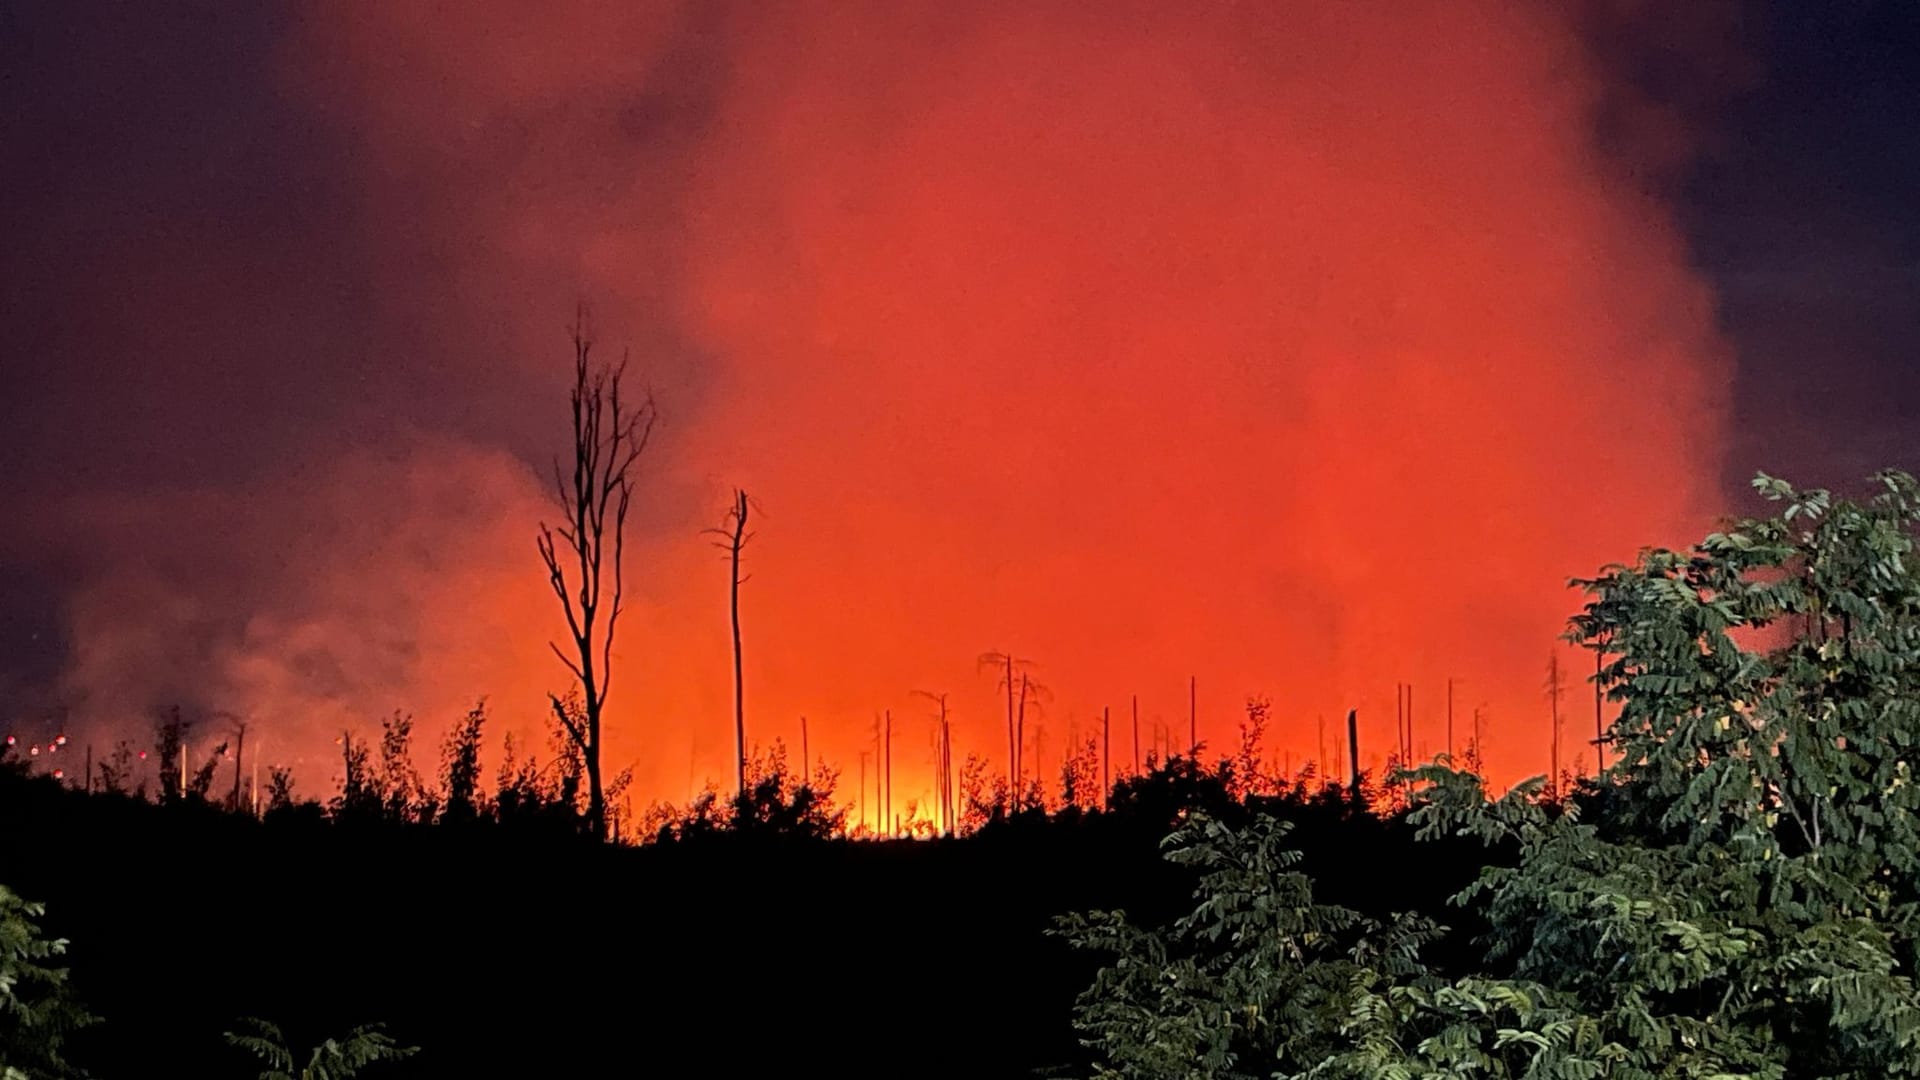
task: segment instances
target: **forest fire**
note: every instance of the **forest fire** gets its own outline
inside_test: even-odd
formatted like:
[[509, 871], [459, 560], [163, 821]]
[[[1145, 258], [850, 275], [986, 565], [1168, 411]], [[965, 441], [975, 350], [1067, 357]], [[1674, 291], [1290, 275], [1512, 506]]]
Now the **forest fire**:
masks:
[[0, 229], [0, 1075], [600, 1076], [667, 1062], [708, 1075], [965, 1076], [1920, 1076], [1920, 560], [1920, 371], [1911, 364], [1920, 227], [1920, 25], [1899, 6], [1756, 0], [1227, 0], [613, 0], [137, 5], [68, 0], [6, 9], [0, 141], [12, 154]]
[[[1683, 541], [1715, 514], [1726, 361], [1710, 303], [1661, 204], [1634, 184], [1630, 151], [1602, 152], [1590, 131], [1609, 92], [1571, 24], [1528, 4], [1358, 6], [987, 5], [956, 9], [877, 4], [710, 11], [706, 5], [582, 5], [531, 26], [479, 4], [454, 23], [392, 6], [329, 9], [283, 57], [288, 91], [356, 140], [369, 214], [411, 224], [393, 244], [432, 248], [455, 298], [414, 307], [423, 340], [470, 341], [476, 319], [513, 363], [462, 370], [493, 433], [414, 431], [379, 450], [311, 451], [299, 486], [204, 492], [234, 599], [186, 602], [165, 560], [99, 575], [73, 603], [71, 687], [94, 729], [180, 693], [260, 723], [267, 754], [295, 759], [309, 789], [330, 784], [332, 740], [401, 706], [433, 735], [480, 697], [539, 746], [544, 696], [567, 678], [545, 647], [559, 619], [533, 553], [546, 457], [564, 445], [565, 315], [588, 296], [600, 341], [654, 380], [663, 419], [641, 470], [608, 743], [611, 769], [633, 763], [637, 800], [680, 799], [733, 771], [726, 567], [704, 541], [737, 484], [761, 501], [741, 595], [748, 739], [800, 748], [799, 716], [811, 717], [809, 758], [838, 765], [845, 801], [891, 750], [895, 803], [932, 804], [936, 722], [923, 692], [949, 695], [955, 773], [970, 754], [1007, 770], [1006, 694], [979, 654], [1000, 649], [1034, 662], [1024, 753], [1054, 786], [1068, 745], [1127, 715], [1114, 772], [1132, 767], [1132, 701], [1146, 745], [1230, 754], [1250, 694], [1273, 701], [1269, 762], [1320, 763], [1356, 708], [1363, 764], [1376, 769], [1396, 747], [1394, 687], [1410, 683], [1417, 757], [1484, 733], [1483, 758], [1503, 782], [1548, 766], [1547, 661], [1576, 598], [1564, 583], [1653, 540]], [[1591, 660], [1565, 651], [1565, 766], [1593, 761], [1579, 675]], [[183, 690], [178, 631], [213, 610], [230, 624]], [[179, 501], [85, 509], [102, 527], [132, 532]], [[892, 747], [873, 741], [878, 710], [891, 710]]]

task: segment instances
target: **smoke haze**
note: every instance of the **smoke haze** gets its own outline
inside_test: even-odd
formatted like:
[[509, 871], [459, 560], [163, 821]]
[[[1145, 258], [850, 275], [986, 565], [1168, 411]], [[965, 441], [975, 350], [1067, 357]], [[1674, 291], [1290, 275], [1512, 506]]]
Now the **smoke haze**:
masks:
[[[1546, 659], [1575, 600], [1563, 583], [1649, 543], [1686, 542], [1718, 513], [1731, 365], [1705, 284], [1650, 176], [1682, 162], [1691, 137], [1617, 92], [1575, 20], [1534, 4], [1432, 2], [1372, 5], [805, 4], [325, 5], [281, 26], [228, 29], [245, 84], [145, 102], [154, 136], [119, 102], [80, 124], [138, 172], [176, 179], [109, 217], [70, 174], [44, 196], [91, 245], [28, 247], [9, 315], [37, 364], [6, 451], [23, 459], [17, 559], [54, 583], [62, 648], [51, 695], [100, 732], [173, 701], [255, 717], [269, 749], [321, 786], [337, 729], [405, 707], [432, 735], [480, 695], [529, 733], [563, 674], [545, 648], [557, 621], [533, 552], [545, 463], [565, 439], [566, 320], [585, 296], [602, 349], [630, 349], [664, 414], [637, 505], [610, 751], [644, 798], [673, 798], [732, 769], [725, 567], [703, 537], [738, 484], [762, 505], [743, 595], [749, 737], [797, 744], [800, 715], [850, 788], [876, 711], [894, 711], [898, 806], [925, 785], [931, 724], [912, 690], [952, 691], [959, 748], [1005, 765], [1004, 717], [981, 651], [1029, 656], [1056, 697], [1042, 718], [1046, 770], [1112, 706], [1115, 758], [1131, 759], [1128, 696], [1185, 743], [1188, 677], [1197, 678], [1201, 738], [1224, 748], [1249, 693], [1275, 701], [1274, 758], [1317, 755], [1316, 719], [1361, 709], [1363, 761], [1376, 766], [1391, 745], [1394, 684], [1414, 682], [1423, 749], [1443, 750], [1446, 680], [1456, 678], [1459, 742], [1484, 703], [1492, 773], [1508, 781], [1547, 767]], [[1592, 715], [1569, 703], [1569, 766]], [[33, 311], [35, 289], [61, 295], [60, 318]], [[137, 94], [131, 73], [94, 94]]]

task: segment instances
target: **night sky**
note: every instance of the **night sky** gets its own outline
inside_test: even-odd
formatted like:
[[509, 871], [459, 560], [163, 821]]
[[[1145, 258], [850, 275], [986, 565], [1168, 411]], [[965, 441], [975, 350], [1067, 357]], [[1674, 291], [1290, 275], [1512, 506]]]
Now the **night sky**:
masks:
[[[741, 474], [697, 450], [730, 437], [761, 453], [751, 421], [713, 431], [731, 359], [723, 340], [675, 313], [713, 246], [714, 191], [758, 166], [709, 148], [737, 143], [739, 86], [766, 68], [741, 10], [593, 4], [548, 21], [461, 5], [403, 5], [392, 20], [340, 18], [332, 5], [183, 3], [157, 5], [18, 0], [0, 6], [0, 343], [0, 690], [33, 710], [97, 691], [101, 672], [140, 669], [104, 701], [210, 698], [204, 666], [255, 689], [294, 680], [341, 701], [364, 679], [395, 692], [414, 685], [427, 594], [442, 612], [485, 606], [480, 594], [366, 586], [338, 565], [341, 550], [363, 565], [419, 549], [412, 567], [481, 566], [479, 581], [534, 569], [524, 493], [492, 478], [539, 465], [557, 446], [565, 326], [579, 297], [594, 303], [607, 344], [643, 359], [669, 424], [643, 527], [693, 551], [661, 573], [708, 573], [697, 531], [718, 521], [714, 492]], [[1695, 462], [1732, 502], [1757, 468], [1809, 483], [1848, 483], [1884, 466], [1920, 467], [1920, 374], [1910, 353], [1920, 322], [1920, 12], [1906, 2], [1781, 2], [1650, 11], [1663, 5], [1597, 4], [1579, 22], [1606, 100], [1588, 114], [1597, 143], [1616, 155], [1608, 184], [1640, 188], [1677, 222], [1684, 260], [1708, 287], [1733, 362], [1718, 461]], [[792, 197], [834, 207], [882, 201], [901, 170], [773, 176]], [[1670, 486], [1688, 463], [1639, 460], [1618, 444], [1569, 450], [1565, 483], [1618, 462], [1648, 488]], [[786, 46], [858, 66], [863, 29], [851, 15]], [[103, 611], [157, 613], [151, 628], [77, 658]], [[832, 124], [899, 123], [883, 74]], [[918, 43], [970, 37], [975, 24], [958, 14], [885, 30]], [[823, 243], [803, 265], [826, 281], [859, 259], [859, 242]], [[887, 399], [866, 379], [842, 416], [819, 415], [819, 431], [856, 424]], [[792, 495], [761, 485], [772, 546]], [[1061, 525], [1045, 547], [1100, 543], [1083, 523]], [[289, 658], [272, 676], [231, 673], [269, 650]], [[897, 559], [947, 559], [936, 542], [917, 536]], [[716, 748], [697, 739], [674, 754], [709, 759]], [[480, 535], [510, 517], [507, 549]], [[814, 659], [857, 665], [851, 646]], [[900, 494], [876, 478], [861, 499]], [[1048, 153], [1009, 137], [1004, 154]], [[974, 544], [1013, 544], [984, 525]]]

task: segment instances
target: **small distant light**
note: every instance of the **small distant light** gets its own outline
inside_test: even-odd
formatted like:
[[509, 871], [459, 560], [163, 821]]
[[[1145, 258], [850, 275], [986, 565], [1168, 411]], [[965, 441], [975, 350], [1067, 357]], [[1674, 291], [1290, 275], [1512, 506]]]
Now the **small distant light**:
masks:
[[16, 738], [9, 734], [6, 738], [6, 745], [11, 746], [16, 745]]
[[58, 779], [64, 778], [64, 769], [55, 769], [52, 773], [53, 778]]
[[140, 751], [137, 757], [141, 760], [145, 760], [148, 756], [146, 751]]
[[55, 741], [56, 745], [63, 746], [69, 741], [65, 735], [58, 735]]
[[39, 745], [30, 746], [30, 756], [38, 756], [40, 749]]

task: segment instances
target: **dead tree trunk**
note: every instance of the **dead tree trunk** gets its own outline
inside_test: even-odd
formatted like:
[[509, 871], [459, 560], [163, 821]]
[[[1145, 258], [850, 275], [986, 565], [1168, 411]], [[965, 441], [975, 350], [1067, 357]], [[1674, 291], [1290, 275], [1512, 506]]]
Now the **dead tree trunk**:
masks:
[[1025, 771], [1023, 767], [1025, 705], [1030, 693], [1042, 691], [1040, 685], [1031, 681], [1025, 671], [1034, 666], [1033, 661], [1019, 658], [1010, 652], [997, 652], [982, 653], [977, 662], [979, 671], [993, 670], [999, 674], [999, 686], [1006, 694], [1009, 788], [1017, 805]]
[[1190, 727], [1189, 756], [1197, 761], [1198, 755], [1197, 722], [1197, 676], [1190, 676]]
[[573, 454], [570, 472], [554, 462], [554, 498], [563, 521], [556, 528], [541, 522], [537, 545], [552, 590], [561, 605], [568, 629], [568, 648], [548, 644], [580, 686], [582, 698], [577, 712], [559, 695], [549, 695], [552, 709], [570, 743], [579, 751], [588, 779], [587, 829], [598, 840], [606, 837], [606, 812], [602, 773], [603, 717], [611, 686], [611, 654], [623, 600], [624, 527], [630, 506], [632, 469], [649, 440], [656, 414], [652, 398], [644, 394], [636, 408], [622, 395], [626, 359], [615, 365], [595, 365], [582, 311], [571, 331], [575, 362], [570, 404]]
[[1361, 795], [1361, 778], [1360, 759], [1358, 749], [1357, 720], [1357, 710], [1350, 710], [1347, 718], [1349, 761], [1351, 772], [1351, 788], [1352, 796], [1356, 801]]
[[1406, 722], [1406, 687], [1404, 683], [1396, 683], [1396, 756], [1400, 757], [1404, 765], [1407, 745]]
[[726, 515], [726, 524], [722, 529], [708, 531], [723, 538], [716, 544], [727, 552], [730, 564], [729, 612], [732, 638], [736, 745], [736, 791], [742, 799], [747, 793], [747, 746], [744, 730], [744, 694], [742, 641], [739, 600], [740, 587], [747, 579], [742, 577], [740, 571], [742, 551], [753, 534], [746, 532], [750, 511], [750, 502], [744, 490], [735, 488], [733, 502]]
[[1596, 777], [1604, 770], [1605, 736], [1603, 717], [1603, 668], [1604, 652], [1597, 641], [1595, 652], [1594, 705], [1596, 740], [1595, 738], [1596, 758], [1595, 773]]
[[1419, 752], [1416, 737], [1414, 705], [1414, 686], [1410, 682], [1406, 688], [1407, 740], [1407, 749], [1405, 757], [1405, 767], [1411, 769]]
[[1015, 755], [1013, 764], [1014, 774], [1013, 781], [1014, 803], [1017, 807], [1022, 803], [1023, 763], [1025, 748], [1024, 723], [1028, 690], [1028, 679], [1023, 674], [1021, 681], [1016, 722], [1016, 736]]
[[241, 807], [241, 798], [244, 752], [244, 740], [246, 732], [246, 724], [242, 721], [237, 721], [235, 727], [235, 770], [230, 805], [231, 810], [237, 813]]
[[859, 755], [860, 769], [860, 791], [858, 811], [858, 819], [863, 825], [870, 821], [867, 803], [867, 763], [870, 756], [870, 751], [862, 750]]
[[1561, 737], [1560, 698], [1562, 687], [1558, 651], [1550, 654], [1548, 670], [1548, 694], [1550, 702], [1551, 741], [1550, 762], [1551, 770], [1547, 790], [1557, 798], [1560, 793], [1560, 749]]
[[914, 691], [916, 695], [923, 697], [936, 704], [934, 741], [935, 757], [935, 774], [932, 793], [934, 800], [933, 814], [936, 831], [943, 827], [950, 835], [953, 831], [953, 813], [950, 780], [951, 773], [949, 728], [947, 702], [948, 694], [943, 692]]
[[1132, 717], [1132, 743], [1136, 777], [1142, 773], [1142, 760], [1140, 748], [1139, 716], [1137, 694], [1133, 694], [1131, 703]]
[[1102, 719], [1102, 735], [1103, 739], [1102, 756], [1102, 801], [1103, 805], [1110, 800], [1112, 791], [1111, 762], [1110, 708], [1103, 706]]
[[1004, 679], [1007, 709], [1007, 733], [1009, 745], [1008, 771], [1011, 790], [1017, 793], [1019, 784], [1018, 778], [1019, 756], [1019, 734], [1016, 728], [1013, 670], [1014, 661], [1010, 652], [1004, 655], [1005, 665], [1005, 674]]

